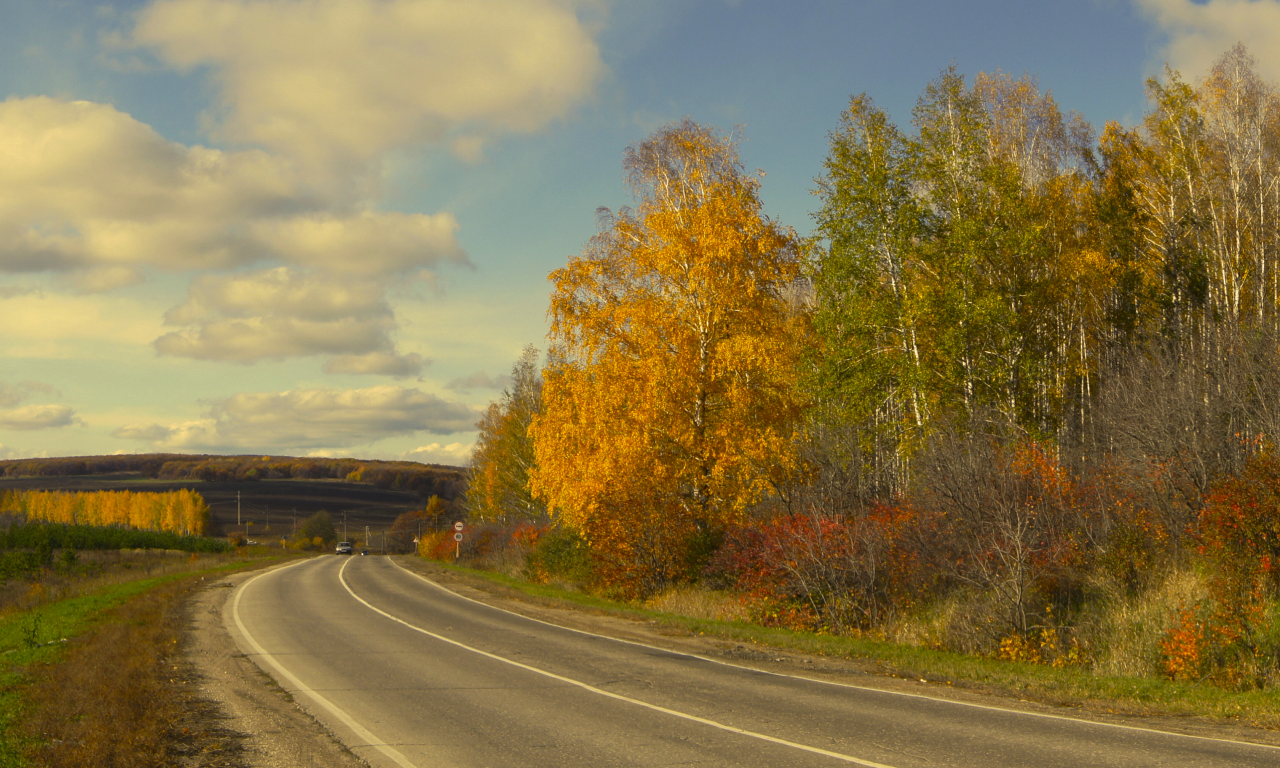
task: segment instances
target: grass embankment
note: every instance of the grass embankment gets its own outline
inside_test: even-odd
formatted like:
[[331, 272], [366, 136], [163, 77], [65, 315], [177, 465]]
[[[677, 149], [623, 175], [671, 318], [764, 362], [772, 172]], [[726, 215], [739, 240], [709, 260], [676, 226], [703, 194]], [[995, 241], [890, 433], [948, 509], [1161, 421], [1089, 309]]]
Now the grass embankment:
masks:
[[170, 765], [183, 755], [220, 750], [227, 738], [218, 729], [209, 704], [200, 700], [189, 669], [181, 658], [181, 638], [186, 626], [184, 601], [203, 577], [264, 562], [230, 555], [192, 555], [143, 551], [139, 553], [98, 553], [100, 560], [75, 573], [49, 571], [38, 581], [6, 583], [0, 597], [0, 762], [0, 768], [24, 768], [28, 766], [135, 767]]
[[[1206, 684], [1176, 682], [1160, 678], [1103, 676], [1081, 667], [1057, 667], [966, 655], [856, 637], [826, 635], [759, 626], [746, 621], [729, 621], [663, 610], [649, 605], [618, 602], [550, 585], [533, 584], [502, 574], [435, 562], [446, 569], [481, 578], [548, 603], [565, 602], [616, 616], [653, 621], [688, 633], [814, 655], [857, 660], [868, 670], [891, 676], [1100, 713], [1135, 716], [1203, 717], [1227, 723], [1280, 731], [1280, 690], [1229, 691]], [[697, 606], [697, 598], [665, 602]], [[716, 602], [709, 595], [705, 603]]]

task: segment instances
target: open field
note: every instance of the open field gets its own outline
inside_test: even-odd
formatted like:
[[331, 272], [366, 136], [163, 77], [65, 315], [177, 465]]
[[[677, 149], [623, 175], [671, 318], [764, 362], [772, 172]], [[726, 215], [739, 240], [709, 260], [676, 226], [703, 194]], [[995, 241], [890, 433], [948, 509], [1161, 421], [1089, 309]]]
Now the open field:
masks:
[[215, 535], [248, 526], [251, 538], [258, 540], [292, 535], [295, 524], [322, 510], [329, 511], [342, 535], [343, 513], [349, 531], [362, 533], [366, 525], [375, 531], [389, 528], [397, 516], [408, 510], [422, 508], [424, 502], [416, 493], [375, 488], [371, 485], [330, 480], [291, 480], [232, 481], [164, 480], [150, 479], [138, 473], [113, 473], [106, 475], [0, 478], [0, 490], [125, 491], [165, 491], [188, 488], [202, 494], [211, 511], [211, 532]]

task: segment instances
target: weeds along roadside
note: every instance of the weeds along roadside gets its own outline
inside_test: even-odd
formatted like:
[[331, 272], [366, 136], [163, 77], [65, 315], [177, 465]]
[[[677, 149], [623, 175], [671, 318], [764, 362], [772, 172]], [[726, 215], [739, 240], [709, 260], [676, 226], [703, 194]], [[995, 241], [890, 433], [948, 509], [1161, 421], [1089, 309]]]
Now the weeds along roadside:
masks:
[[192, 555], [188, 553], [144, 551], [94, 554], [98, 564], [76, 563], [80, 568], [47, 569], [37, 581], [6, 583], [0, 593], [0, 764], [0, 768], [32, 766], [137, 767], [168, 765], [179, 753], [236, 749], [190, 683], [191, 675], [181, 658], [181, 638], [186, 626], [184, 600], [202, 580], [224, 571], [263, 566], [279, 559], [238, 554]]
[[855, 661], [870, 673], [1096, 713], [1132, 717], [1197, 717], [1224, 724], [1280, 730], [1280, 694], [1273, 690], [1230, 691], [1207, 685], [1148, 677], [1107, 676], [1078, 667], [1058, 667], [957, 653], [850, 636], [823, 634], [757, 625], [742, 619], [708, 618], [721, 612], [729, 597], [692, 587], [645, 603], [616, 601], [555, 584], [537, 584], [500, 572], [467, 567], [421, 558], [408, 558], [406, 565], [425, 574], [436, 567], [490, 583], [492, 590], [518, 593], [518, 598], [553, 606], [569, 605], [624, 618], [654, 622], [662, 627], [734, 643]]

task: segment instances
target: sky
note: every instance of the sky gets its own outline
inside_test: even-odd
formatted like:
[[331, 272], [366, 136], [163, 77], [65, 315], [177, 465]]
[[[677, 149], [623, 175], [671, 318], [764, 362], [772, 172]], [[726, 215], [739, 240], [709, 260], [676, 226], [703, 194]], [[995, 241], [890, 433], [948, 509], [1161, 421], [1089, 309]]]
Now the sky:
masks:
[[1144, 81], [1171, 66], [1192, 82], [1238, 41], [1248, 46], [1265, 78], [1280, 83], [1280, 0], [970, 0], [152, 0], [148, 1], [0, 0], [0, 458], [154, 452], [339, 456], [465, 465], [480, 412], [503, 392], [511, 366], [528, 344], [546, 350], [549, 273], [565, 265], [596, 232], [598, 208], [630, 205], [620, 165], [625, 148], [684, 116], [738, 137], [743, 164], [762, 171], [765, 214], [807, 236], [828, 140], [852, 94], [867, 93], [907, 131], [918, 94], [945, 69], [1033, 75], [1064, 109], [1077, 111], [1098, 129], [1108, 120], [1136, 126], [1145, 112]]

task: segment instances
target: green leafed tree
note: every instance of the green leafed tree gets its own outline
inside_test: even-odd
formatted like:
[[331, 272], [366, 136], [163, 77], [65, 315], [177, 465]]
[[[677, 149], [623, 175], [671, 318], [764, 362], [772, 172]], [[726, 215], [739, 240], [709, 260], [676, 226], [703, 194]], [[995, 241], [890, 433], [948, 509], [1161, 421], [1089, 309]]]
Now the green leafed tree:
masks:
[[980, 75], [971, 87], [951, 68], [927, 86], [913, 113], [916, 135], [906, 136], [865, 96], [854, 97], [831, 138], [831, 149], [817, 191], [823, 203], [815, 218], [828, 247], [815, 264], [816, 326], [823, 341], [815, 375], [816, 392], [841, 404], [848, 418], [865, 426], [868, 457], [880, 464], [900, 467], [935, 416], [995, 412], [1008, 422], [1035, 431], [1053, 430], [1087, 377], [1102, 306], [1096, 297], [1106, 270], [1088, 226], [1095, 172], [1089, 127], [1077, 116], [1063, 113], [1029, 76]]
[[298, 535], [304, 541], [311, 541], [318, 538], [326, 545], [331, 544], [337, 540], [337, 533], [329, 512], [322, 510], [306, 519], [299, 528]]

